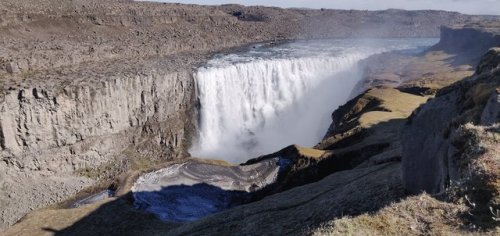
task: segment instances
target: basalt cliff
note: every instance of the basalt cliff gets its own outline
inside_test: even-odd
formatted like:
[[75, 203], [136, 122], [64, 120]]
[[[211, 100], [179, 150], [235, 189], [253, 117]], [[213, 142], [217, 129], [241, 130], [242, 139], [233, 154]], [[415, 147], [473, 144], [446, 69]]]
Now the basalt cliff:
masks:
[[[489, 232], [498, 234], [499, 202], [499, 143], [500, 97], [499, 57], [500, 25], [498, 17], [472, 16], [440, 11], [358, 11], [287, 9], [233, 5], [213, 6], [150, 3], [115, 0], [93, 1], [76, 0], [72, 1], [45, 0], [36, 2], [4, 0], [0, 5], [0, 226], [7, 235], [87, 235], [91, 234], [124, 235], [249, 234], [408, 234]], [[323, 140], [314, 147], [287, 146], [275, 153], [255, 158], [237, 167], [220, 161], [198, 159], [189, 155], [188, 149], [195, 137], [198, 104], [192, 73], [214, 53], [235, 50], [257, 42], [271, 45], [286, 40], [349, 37], [439, 37], [441, 41], [419, 57], [387, 53], [373, 56], [363, 61], [366, 65], [365, 76], [352, 94], [360, 94], [332, 113], [332, 123]], [[141, 185], [134, 184], [141, 174], [176, 167], [176, 176], [187, 176], [202, 189], [228, 201], [226, 210], [190, 223], [165, 223], [133, 206]], [[72, 203], [105, 189], [113, 191], [113, 196], [75, 208]], [[241, 185], [230, 191], [220, 191], [220, 186], [237, 178]], [[262, 173], [264, 185], [254, 185], [248, 172]], [[222, 180], [207, 182], [213, 175], [221, 175]]]

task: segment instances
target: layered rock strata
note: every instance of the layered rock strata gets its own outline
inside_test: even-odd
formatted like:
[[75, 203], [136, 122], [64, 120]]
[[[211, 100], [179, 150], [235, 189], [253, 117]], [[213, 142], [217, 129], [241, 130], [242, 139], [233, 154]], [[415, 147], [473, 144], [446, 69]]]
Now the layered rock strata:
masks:
[[[371, 37], [436, 37], [438, 25], [459, 23], [485, 18], [438, 11], [423, 11], [411, 12], [395, 10], [377, 12], [285, 9], [231, 5], [212, 7], [172, 4], [144, 3], [118, 0], [88, 1], [81, 0], [71, 1], [56, 0], [32, 1], [5, 0], [0, 3], [0, 154], [0, 227], [11, 225], [29, 211], [58, 202], [103, 179], [111, 179], [128, 170], [145, 170], [157, 163], [185, 157], [195, 122], [193, 113], [196, 107], [195, 92], [192, 77], [193, 70], [210, 53], [257, 42], [287, 39], [373, 36]], [[372, 29], [386, 26], [383, 31]]]
[[[123, 195], [76, 209], [44, 209], [28, 214], [25, 219], [7, 231], [8, 236], [23, 233], [38, 234], [43, 226], [61, 234], [139, 234], [143, 235], [228, 234], [238, 232], [251, 235], [278, 234], [302, 235], [314, 232], [361, 234], [368, 232], [386, 233], [425, 234], [440, 232], [455, 234], [470, 234], [457, 226], [465, 226], [464, 215], [473, 215], [473, 222], [487, 230], [491, 229], [491, 213], [484, 214], [490, 205], [495, 210], [498, 206], [498, 140], [498, 121], [496, 92], [498, 72], [497, 50], [491, 50], [478, 65], [476, 75], [438, 91], [435, 99], [432, 91], [422, 93], [422, 88], [438, 88], [439, 85], [462, 79], [463, 69], [454, 75], [447, 69], [463, 67], [446, 57], [439, 60], [431, 56], [436, 52], [428, 52], [419, 60], [406, 61], [405, 67], [435, 68], [426, 66], [439, 61], [447, 68], [442, 78], [439, 71], [429, 70], [421, 75], [425, 80], [418, 80], [418, 73], [410, 73], [400, 78], [401, 88], [393, 84], [371, 88], [345, 104], [332, 114], [333, 122], [325, 138], [314, 148], [305, 148], [292, 145], [278, 152], [252, 160], [241, 167], [228, 167], [224, 163], [214, 162], [204, 166], [217, 165], [210, 170], [249, 168], [252, 164], [267, 163], [278, 157], [288, 160], [289, 164], [282, 176], [275, 179], [271, 190], [262, 189], [264, 194], [257, 201], [235, 207], [190, 223], [165, 223], [132, 207], [130, 195]], [[471, 196], [477, 207], [469, 206], [460, 201], [449, 203], [439, 201], [427, 194], [406, 199], [406, 192], [414, 187], [415, 191], [425, 190], [427, 183], [421, 184], [418, 173], [407, 170], [408, 158], [420, 168], [429, 168], [447, 157], [439, 155], [429, 158], [418, 155], [444, 142], [437, 142], [428, 147], [424, 144], [426, 135], [419, 130], [425, 131], [432, 137], [447, 139], [446, 134], [452, 137], [451, 146], [463, 148], [457, 153], [463, 162], [459, 174], [469, 166], [470, 179], [461, 182], [467, 187], [457, 185], [458, 196], [465, 196], [459, 191], [465, 191], [466, 196]], [[450, 125], [437, 127], [431, 124], [432, 120], [425, 111], [427, 106], [434, 107], [436, 103], [443, 105], [441, 110], [433, 110], [439, 117], [454, 116]], [[438, 186], [437, 191], [441, 192], [442, 176], [438, 170], [436, 176], [431, 173], [430, 186]], [[408, 174], [417, 179], [416, 186], [408, 185]], [[461, 125], [467, 121], [481, 122], [482, 126]], [[410, 130], [414, 130], [414, 137], [402, 139]], [[417, 150], [407, 148], [412, 142], [421, 148]], [[52, 219], [40, 223], [41, 218]], [[422, 103], [421, 111], [415, 111]], [[436, 73], [431, 76], [426, 73]]]
[[165, 65], [165, 69], [152, 69], [136, 74], [118, 73], [96, 83], [74, 83], [50, 86], [50, 80], [46, 80], [46, 85], [41, 84], [10, 91], [5, 95], [0, 106], [0, 154], [3, 160], [0, 164], [2, 175], [2, 190], [0, 194], [1, 212], [1, 220], [3, 225], [11, 224], [26, 212], [32, 209], [59, 202], [101, 179], [113, 178], [125, 170], [146, 168], [152, 164], [187, 156], [186, 150], [189, 145], [189, 133], [193, 131], [194, 124], [189, 121], [193, 115], [194, 91], [190, 70], [181, 68], [173, 70]]

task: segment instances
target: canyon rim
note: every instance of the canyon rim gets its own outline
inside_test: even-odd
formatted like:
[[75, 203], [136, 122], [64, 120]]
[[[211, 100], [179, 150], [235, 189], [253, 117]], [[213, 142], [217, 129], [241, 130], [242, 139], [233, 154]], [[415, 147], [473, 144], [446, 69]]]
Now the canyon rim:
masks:
[[500, 234], [500, 17], [431, 10], [410, 11], [394, 9], [380, 11], [282, 8], [230, 4], [215, 6], [109, 0], [47, 0], [35, 1], [1, 0], [0, 9], [0, 235], [301, 235]]

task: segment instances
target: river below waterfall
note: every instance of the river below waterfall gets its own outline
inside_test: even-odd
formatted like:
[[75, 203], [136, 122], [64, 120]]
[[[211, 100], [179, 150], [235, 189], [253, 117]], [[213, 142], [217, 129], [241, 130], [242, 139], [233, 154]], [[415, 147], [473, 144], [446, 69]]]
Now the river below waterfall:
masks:
[[313, 146], [323, 137], [331, 121], [330, 114], [339, 106], [343, 104], [353, 95], [352, 91], [363, 76], [363, 69], [360, 61], [374, 54], [391, 51], [409, 54], [417, 54], [436, 43], [438, 39], [346, 39], [302, 41], [283, 44], [272, 47], [257, 45], [243, 52], [221, 55], [217, 55], [197, 71], [194, 76], [197, 84], [199, 103], [200, 101], [199, 134], [198, 139], [189, 151], [194, 156], [204, 158], [221, 159], [234, 163], [244, 162], [250, 158], [276, 151], [290, 144], [296, 144], [304, 146]]

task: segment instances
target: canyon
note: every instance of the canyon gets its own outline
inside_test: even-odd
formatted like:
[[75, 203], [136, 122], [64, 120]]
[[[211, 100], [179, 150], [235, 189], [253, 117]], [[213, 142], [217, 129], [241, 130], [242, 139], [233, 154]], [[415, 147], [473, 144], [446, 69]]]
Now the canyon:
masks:
[[[412, 204], [434, 206], [426, 216], [414, 216], [425, 223], [412, 225], [411, 218], [395, 219], [388, 224], [401, 224], [410, 233], [436, 232], [433, 209], [445, 209], [450, 215], [437, 215], [446, 232], [464, 233], [453, 224], [465, 224], [495, 230], [495, 223], [480, 217], [488, 218], [488, 206], [498, 210], [498, 139], [499, 104], [498, 49], [487, 49], [500, 46], [499, 18], [490, 16], [472, 16], [440, 11], [360, 11], [289, 9], [232, 5], [206, 6], [136, 2], [115, 0], [93, 1], [69, 1], [47, 0], [35, 2], [7, 0], [0, 3], [0, 178], [0, 227], [9, 235], [72, 234], [146, 235], [227, 234], [236, 231], [246, 234], [267, 234], [358, 233], [377, 231], [377, 221], [388, 212], [397, 216], [399, 208], [414, 209]], [[440, 42], [418, 56], [386, 52], [365, 58], [362, 78], [351, 93], [355, 96], [333, 112], [331, 124], [318, 144], [307, 147], [289, 144], [238, 165], [191, 155], [190, 149], [198, 139], [200, 104], [195, 78], [197, 71], [216, 54], [247, 51], [258, 43], [273, 47], [295, 40], [378, 37], [439, 37]], [[187, 223], [163, 222], [154, 216], [133, 206], [140, 193], [154, 189], [138, 185], [145, 175], [161, 174], [161, 170], [185, 165], [189, 167], [173, 176], [197, 176], [194, 181], [201, 184], [215, 173], [235, 173], [221, 179], [240, 178], [241, 186], [230, 191], [250, 191], [252, 196], [234, 197], [240, 202], [202, 219]], [[115, 192], [104, 200], [74, 208], [68, 205], [103, 190]], [[471, 199], [482, 206], [470, 210], [477, 216], [463, 220], [459, 216], [468, 211], [457, 202]], [[264, 184], [256, 187], [246, 171], [263, 173]], [[434, 195], [442, 195], [453, 187], [459, 189], [448, 202], [435, 199]], [[212, 191], [217, 197], [226, 182], [219, 180], [211, 183], [220, 188]], [[407, 197], [407, 192], [418, 194], [424, 190], [431, 195]], [[472, 185], [485, 187], [478, 190], [463, 187]], [[477, 172], [467, 173], [466, 166], [476, 168]], [[385, 233], [394, 229], [387, 225]]]

